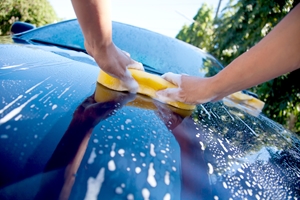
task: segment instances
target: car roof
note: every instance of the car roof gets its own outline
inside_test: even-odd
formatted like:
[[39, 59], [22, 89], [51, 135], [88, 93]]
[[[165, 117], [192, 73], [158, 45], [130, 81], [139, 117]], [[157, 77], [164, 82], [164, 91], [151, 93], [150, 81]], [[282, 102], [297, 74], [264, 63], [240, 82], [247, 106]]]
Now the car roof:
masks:
[[[299, 139], [295, 135], [261, 114], [254, 116], [238, 108], [225, 105], [222, 101], [200, 105], [192, 112], [186, 112], [166, 105], [144, 96], [112, 91], [96, 83], [99, 70], [92, 58], [81, 52], [61, 48], [29, 44], [0, 45], [0, 80], [1, 84], [0, 119], [0, 152], [2, 163], [0, 167], [1, 178], [0, 183], [0, 197], [21, 197], [30, 199], [34, 197], [57, 197], [61, 192], [61, 188], [67, 188], [64, 176], [71, 166], [78, 166], [77, 170], [70, 175], [74, 182], [69, 192], [70, 199], [80, 199], [91, 197], [109, 199], [115, 198], [124, 199], [145, 199], [149, 198], [164, 199], [195, 199], [199, 197], [205, 199], [222, 198], [278, 198], [299, 197]], [[34, 189], [28, 191], [28, 185], [37, 185]]]

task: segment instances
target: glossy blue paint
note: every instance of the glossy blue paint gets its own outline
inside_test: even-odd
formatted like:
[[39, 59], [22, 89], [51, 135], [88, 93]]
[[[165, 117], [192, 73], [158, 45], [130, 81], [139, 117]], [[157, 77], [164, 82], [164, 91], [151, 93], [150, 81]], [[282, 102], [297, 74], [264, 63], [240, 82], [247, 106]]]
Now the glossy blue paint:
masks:
[[[300, 154], [300, 143], [297, 136], [261, 114], [250, 112], [241, 105], [229, 106], [223, 101], [198, 105], [194, 111], [186, 112], [160, 103], [147, 97], [112, 91], [96, 83], [99, 70], [93, 59], [84, 53], [76, 51], [82, 49], [82, 38], [76, 21], [67, 21], [26, 32], [15, 37], [15, 41], [29, 44], [28, 45], [14, 44], [0, 45], [0, 177], [0, 199], [55, 199], [62, 197], [73, 199], [93, 198], [98, 199], [175, 199], [278, 199], [299, 198]], [[130, 52], [132, 56], [147, 66], [147, 70], [159, 73], [168, 71], [183, 72], [201, 76], [212, 75], [213, 68], [218, 62], [209, 55], [182, 42], [141, 29], [122, 24], [114, 23], [114, 38], [118, 46]], [[41, 45], [41, 41], [57, 43], [50, 46]], [[131, 42], [135, 37], [139, 43]]]

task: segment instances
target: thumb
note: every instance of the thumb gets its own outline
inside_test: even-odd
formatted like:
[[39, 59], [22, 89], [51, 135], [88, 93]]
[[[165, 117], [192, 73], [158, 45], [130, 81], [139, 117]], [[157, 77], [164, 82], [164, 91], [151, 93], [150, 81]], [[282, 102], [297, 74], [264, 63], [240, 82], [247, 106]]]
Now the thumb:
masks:
[[181, 101], [180, 95], [179, 94], [181, 89], [179, 88], [167, 88], [169, 89], [161, 90], [156, 92], [157, 100], [158, 100], [164, 103], [168, 102], [177, 101]]
[[168, 81], [179, 87], [180, 87], [181, 83], [181, 76], [183, 75], [172, 73], [173, 72], [168, 72], [164, 74], [163, 73], [162, 78], [163, 78]]
[[142, 63], [132, 60], [133, 62], [126, 67], [127, 68], [135, 69], [139, 70], [144, 71], [144, 68]]

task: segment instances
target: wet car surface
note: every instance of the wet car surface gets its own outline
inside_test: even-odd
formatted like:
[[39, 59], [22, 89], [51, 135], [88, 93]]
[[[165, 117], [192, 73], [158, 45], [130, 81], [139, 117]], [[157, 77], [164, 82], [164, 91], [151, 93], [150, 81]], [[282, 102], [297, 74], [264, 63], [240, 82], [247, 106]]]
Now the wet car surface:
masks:
[[[84, 53], [82, 36], [76, 20], [71, 20], [27, 32], [14, 37], [15, 44], [1, 44], [0, 49], [0, 148], [1, 164], [0, 199], [166, 199], [297, 199], [300, 195], [300, 142], [297, 136], [261, 114], [254, 114], [247, 109], [241, 109], [240, 105], [228, 107], [227, 100], [199, 105], [193, 112], [185, 111], [166, 105], [144, 96], [112, 91], [96, 83], [99, 70], [93, 59]], [[211, 56], [182, 42], [141, 29], [114, 22], [114, 40], [117, 45], [129, 52], [131, 56], [144, 64], [146, 71], [158, 74], [170, 71], [201, 76], [210, 76], [222, 69], [221, 65]]]

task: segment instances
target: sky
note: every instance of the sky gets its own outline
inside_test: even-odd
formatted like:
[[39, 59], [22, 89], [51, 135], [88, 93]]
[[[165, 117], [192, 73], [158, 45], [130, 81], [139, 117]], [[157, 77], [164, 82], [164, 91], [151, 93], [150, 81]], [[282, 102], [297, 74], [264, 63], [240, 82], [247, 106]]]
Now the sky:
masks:
[[[192, 20], [203, 3], [207, 3], [208, 5], [213, 6], [215, 13], [218, 5], [219, 0], [111, 0], [111, 8], [112, 20], [140, 27], [156, 32], [172, 37], [175, 37], [177, 34], [185, 24], [188, 25], [192, 23]], [[53, 7], [59, 17], [63, 19], [71, 19], [76, 18], [71, 2], [71, 0], [48, 0]], [[222, 0], [221, 3], [221, 9], [227, 4], [228, 0]]]

